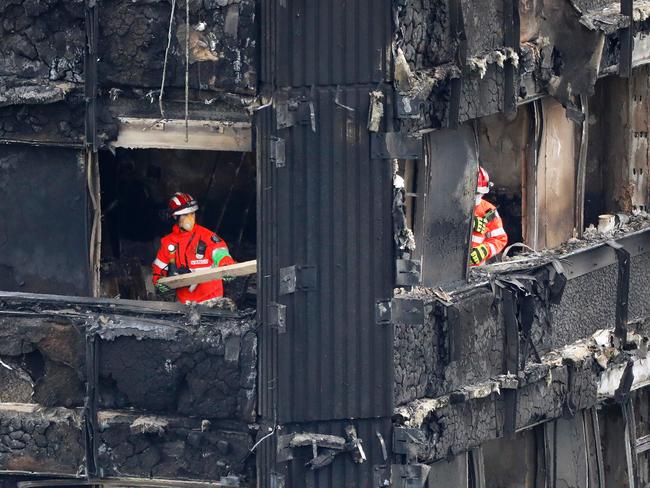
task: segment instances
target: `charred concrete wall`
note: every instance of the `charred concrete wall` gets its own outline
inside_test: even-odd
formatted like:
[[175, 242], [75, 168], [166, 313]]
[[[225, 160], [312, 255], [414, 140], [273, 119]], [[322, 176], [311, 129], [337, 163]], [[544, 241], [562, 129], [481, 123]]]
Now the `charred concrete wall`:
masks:
[[399, 405], [424, 397], [435, 398], [468, 385], [475, 384], [503, 373], [504, 330], [497, 300], [489, 288], [474, 288], [452, 303], [443, 303], [425, 291], [410, 293], [403, 296], [423, 300], [425, 309], [424, 324], [417, 326], [397, 324], [395, 328], [395, 402]]
[[0, 106], [20, 104], [31, 104], [50, 103], [64, 100], [65, 96], [73, 90], [83, 85], [83, 58], [85, 41], [84, 8], [83, 2], [76, 0], [59, 0], [37, 1], [26, 0], [5, 2], [0, 5], [0, 13], [3, 19], [0, 29], [2, 44], [0, 51]]
[[120, 317], [111, 317], [108, 331], [97, 331], [102, 339], [98, 351], [100, 391], [99, 408], [117, 409], [130, 408], [161, 414], [205, 417], [253, 422], [255, 418], [256, 357], [256, 337], [251, 328], [251, 318], [220, 321], [217, 327], [206, 325], [196, 330], [164, 324]]
[[0, 14], [3, 19], [0, 29], [1, 48], [0, 53], [0, 139], [8, 140], [48, 142], [81, 143], [83, 132], [83, 105], [82, 92], [84, 81], [84, 51], [86, 40], [84, 17], [84, 3], [76, 0], [20, 1], [4, 2], [0, 7]]
[[436, 66], [451, 62], [454, 56], [456, 46], [452, 39], [449, 8], [447, 2], [438, 0], [434, 1], [420, 0], [407, 0], [396, 7], [399, 22], [397, 31], [405, 57], [412, 70], [430, 69]]
[[[395, 48], [403, 53], [404, 64], [397, 58], [397, 89], [406, 94], [417, 111], [412, 112], [402, 124], [412, 130], [428, 128], [455, 127], [458, 123], [501, 112], [511, 112], [517, 103], [524, 103], [546, 94], [553, 96], [566, 107], [577, 108], [576, 96], [593, 94], [598, 76], [616, 73], [620, 59], [624, 65], [630, 62], [631, 53], [621, 47], [631, 20], [621, 14], [619, 5], [609, 1], [595, 2], [518, 1], [515, 9], [512, 2], [422, 2], [418, 0], [395, 1], [397, 27], [394, 42]], [[645, 6], [633, 16], [636, 31], [645, 32]], [[412, 80], [408, 87], [401, 84], [400, 74], [408, 74]], [[426, 27], [418, 28], [417, 22], [424, 18]]]
[[[250, 319], [225, 321], [216, 326], [206, 326], [197, 330], [141, 319], [113, 317], [107, 325], [107, 330], [98, 332], [103, 337], [97, 350], [98, 372], [98, 407], [109, 409], [133, 409], [160, 414], [181, 416], [185, 415], [250, 422], [255, 421], [256, 342]], [[3, 343], [0, 349], [5, 378], [16, 386], [3, 392], [3, 401], [13, 403], [36, 403], [49, 407], [82, 407], [85, 398], [86, 370], [86, 335], [96, 333], [80, 321], [63, 316], [44, 319], [5, 316], [1, 318]]]
[[489, 383], [465, 388], [460, 392], [433, 400], [424, 400], [413, 402], [396, 410], [399, 423], [409, 428], [417, 427], [420, 432], [414, 433], [418, 461], [429, 463], [470, 450], [491, 440], [509, 436], [515, 432], [531, 428], [538, 424], [565, 416], [569, 417], [596, 404], [598, 400], [597, 392], [599, 375], [602, 370], [595, 362], [590, 352], [582, 356], [575, 356], [564, 363], [531, 365], [519, 377], [516, 386], [500, 389]]
[[99, 432], [99, 448], [98, 461], [102, 476], [171, 479], [219, 480], [230, 475], [245, 487], [254, 476], [250, 455], [250, 450], [253, 444], [253, 436], [241, 426], [215, 423], [202, 418], [178, 417], [162, 417], [146, 415], [135, 415], [130, 412], [101, 411], [98, 416]]
[[[136, 2], [113, 0], [97, 3], [98, 31], [92, 26], [92, 15], [86, 18], [88, 5], [78, 0], [50, 0], [42, 2], [22, 0], [2, 3], [0, 10], [3, 19], [0, 30], [0, 140], [50, 144], [80, 144], [84, 143], [85, 87], [91, 94], [96, 87], [100, 101], [89, 115], [96, 125], [100, 143], [116, 137], [115, 116], [142, 116], [157, 97], [164, 79], [171, 116], [177, 117], [184, 111], [175, 106], [184, 98], [186, 62], [186, 31], [188, 31], [189, 57], [188, 75], [191, 102], [190, 113], [197, 112], [196, 118], [222, 118], [229, 107], [206, 113], [202, 108], [205, 99], [216, 107], [230, 94], [238, 112], [251, 100], [241, 100], [240, 95], [255, 96], [257, 88], [257, 50], [258, 24], [255, 19], [256, 4], [255, 0], [190, 1], [188, 18], [184, 2], [178, 2], [172, 14], [172, 1]], [[84, 66], [84, 52], [95, 43], [98, 47], [96, 74], [93, 65]], [[108, 109], [121, 97], [128, 101], [112, 112]], [[212, 93], [205, 98], [200, 91]]]
[[37, 405], [0, 404], [0, 472], [40, 472], [58, 475], [76, 476], [83, 468], [85, 461], [85, 454], [83, 446], [83, 421], [80, 411], [61, 408], [44, 408]]
[[[76, 475], [83, 471], [95, 469], [98, 476], [215, 480], [233, 474], [243, 483], [255, 477], [249, 452], [256, 432], [254, 425], [256, 418], [257, 344], [252, 313], [199, 315], [175, 317], [174, 304], [163, 304], [159, 310], [138, 305], [113, 304], [122, 314], [111, 313], [110, 306], [95, 302], [61, 298], [45, 298], [4, 295], [2, 299], [0, 371], [4, 387], [0, 407], [0, 471], [32, 471]], [[86, 445], [79, 439], [90, 425], [97, 434], [97, 443]], [[5, 427], [2, 419], [5, 409], [8, 421]], [[94, 467], [88, 462], [94, 456], [97, 460]]]
[[[418, 300], [423, 303], [424, 323], [414, 325], [397, 324], [395, 328], [394, 353], [395, 369], [395, 403], [401, 405], [420, 398], [436, 398], [446, 395], [465, 395], [464, 389], [487, 382], [501, 375], [522, 373], [540, 361], [540, 355], [562, 348], [591, 336], [600, 329], [615, 329], [619, 279], [619, 264], [610, 264], [591, 270], [593, 260], [611, 258], [606, 247], [598, 245], [563, 261], [570, 277], [564, 285], [551, 264], [530, 269], [526, 272], [494, 272], [490, 284], [478, 284], [459, 289], [447, 296], [424, 288], [400, 293], [397, 297]], [[644, 268], [648, 263], [649, 252], [632, 255], [629, 285], [630, 329], [644, 333], [648, 320], [646, 303], [643, 296], [648, 280]], [[518, 429], [540, 415], [534, 409], [550, 409], [549, 402], [563, 408], [544, 387], [544, 394], [529, 403], [533, 411], [521, 411], [522, 421], [517, 421]], [[564, 385], [561, 394], [566, 395], [566, 383], [580, 384], [580, 372], [586, 370], [589, 377], [594, 364], [585, 364], [569, 373], [560, 368], [554, 372], [554, 379]], [[585, 391], [572, 384], [571, 403], [577, 405], [595, 403], [595, 390]], [[641, 244], [623, 241], [630, 250], [646, 249]], [[536, 395], [534, 386], [519, 391], [523, 395]], [[514, 307], [509, 309], [508, 294], [514, 296]], [[421, 341], [413, 344], [413, 337], [422, 337]], [[537, 381], [526, 380], [525, 384], [533, 384]]]
[[[146, 89], [159, 89], [161, 85], [170, 18], [173, 17], [171, 42], [168, 59], [166, 84], [169, 88], [185, 86], [185, 59], [186, 15], [185, 2], [179, 2], [172, 16], [171, 2], [165, 0], [135, 3], [127, 0], [109, 0], [100, 4], [99, 33], [100, 58], [99, 69], [99, 83], [107, 88], [128, 86]], [[256, 60], [257, 26], [255, 22], [256, 1], [250, 0], [213, 0], [204, 2], [189, 0], [190, 85], [192, 89], [213, 90], [224, 90], [233, 92], [254, 93], [257, 85]]]
[[650, 268], [650, 254], [647, 253], [642, 255], [636, 256], [631, 259], [630, 285], [629, 308], [629, 319], [639, 331], [641, 333], [650, 334], [650, 304], [648, 303], [647, 296], [644, 290], [650, 289], [650, 277], [648, 271]]

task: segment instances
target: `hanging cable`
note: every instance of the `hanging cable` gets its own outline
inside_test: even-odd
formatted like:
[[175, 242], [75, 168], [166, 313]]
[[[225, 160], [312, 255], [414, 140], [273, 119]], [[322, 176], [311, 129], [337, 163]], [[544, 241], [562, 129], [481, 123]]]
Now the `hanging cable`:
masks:
[[190, 26], [189, 17], [189, 0], [186, 0], [186, 18], [185, 55], [186, 59], [185, 68], [185, 141], [187, 144], [189, 137], [189, 30]]
[[172, 32], [173, 21], [175, 12], [176, 0], [172, 0], [170, 19], [169, 23], [167, 44], [165, 52], [163, 70], [160, 93], [159, 96], [159, 107], [161, 119], [165, 119], [166, 118], [164, 113], [163, 102], [164, 89], [166, 76], [169, 52], [171, 44]]

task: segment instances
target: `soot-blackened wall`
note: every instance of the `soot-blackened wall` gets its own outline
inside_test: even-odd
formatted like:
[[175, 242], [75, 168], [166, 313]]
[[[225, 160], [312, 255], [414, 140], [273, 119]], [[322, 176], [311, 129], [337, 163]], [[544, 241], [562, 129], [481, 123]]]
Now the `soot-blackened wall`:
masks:
[[45, 155], [42, 149], [26, 146], [0, 146], [0, 188], [4, 196], [0, 203], [0, 290], [79, 295], [87, 295], [89, 291], [90, 270], [88, 254], [89, 228], [87, 211], [86, 172], [85, 164], [80, 152], [70, 149], [50, 148]]
[[[257, 28], [255, 24], [256, 3], [252, 0], [195, 2], [190, 0], [189, 69], [191, 89], [217, 89], [254, 94], [257, 85], [256, 58]], [[99, 9], [100, 45], [99, 81], [102, 86], [130, 86], [159, 89], [161, 84], [171, 11], [171, 3], [163, 0], [150, 2], [133, 2], [125, 0], [109, 0], [101, 3]], [[178, 2], [174, 16], [166, 77], [167, 88], [185, 87], [185, 43], [186, 25], [185, 2]]]

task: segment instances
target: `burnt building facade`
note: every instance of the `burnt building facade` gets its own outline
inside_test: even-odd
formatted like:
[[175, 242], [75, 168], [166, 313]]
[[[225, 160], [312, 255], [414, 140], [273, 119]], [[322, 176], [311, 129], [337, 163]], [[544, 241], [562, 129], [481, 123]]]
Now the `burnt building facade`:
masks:
[[[650, 248], [648, 133], [650, 4], [640, 0], [355, 1], [254, 0], [8, 0], [0, 6], [0, 284], [0, 487], [70, 486], [449, 487], [642, 487], [650, 482], [649, 320]], [[225, 290], [239, 308], [233, 312], [162, 301], [151, 285], [151, 260], [170, 223], [165, 213], [166, 199], [175, 191], [187, 191], [199, 199], [198, 221], [222, 235], [236, 261], [258, 260], [257, 276], [233, 279]], [[512, 244], [499, 261], [470, 270], [468, 261], [478, 162], [496, 183], [488, 197], [499, 209]]]

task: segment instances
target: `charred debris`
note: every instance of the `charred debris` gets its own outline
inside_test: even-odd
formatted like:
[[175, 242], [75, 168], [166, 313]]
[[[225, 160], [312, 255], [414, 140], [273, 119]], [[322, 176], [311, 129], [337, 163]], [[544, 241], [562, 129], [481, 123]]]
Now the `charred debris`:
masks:
[[[640, 0], [505, 0], [283, 1], [261, 0], [7, 0], [0, 5], [0, 391], [0, 485], [4, 488], [50, 486], [325, 487], [638, 487], [650, 482], [649, 316], [650, 256], [648, 129], [650, 94], [650, 3]], [[233, 280], [225, 290], [238, 306], [234, 313], [161, 301], [150, 283], [156, 247], [169, 226], [163, 211], [167, 197], [178, 189], [197, 195], [202, 225], [219, 231], [237, 262], [258, 258], [258, 276]], [[468, 259], [476, 171], [479, 160], [496, 182], [490, 197], [503, 218], [512, 245], [498, 262], [469, 270]]]

